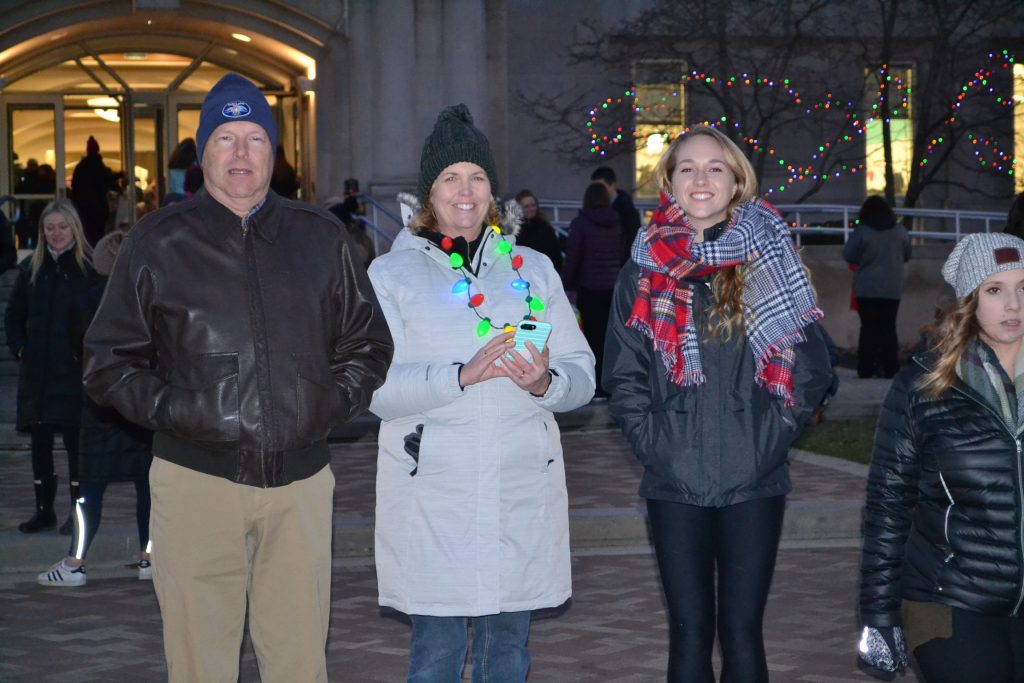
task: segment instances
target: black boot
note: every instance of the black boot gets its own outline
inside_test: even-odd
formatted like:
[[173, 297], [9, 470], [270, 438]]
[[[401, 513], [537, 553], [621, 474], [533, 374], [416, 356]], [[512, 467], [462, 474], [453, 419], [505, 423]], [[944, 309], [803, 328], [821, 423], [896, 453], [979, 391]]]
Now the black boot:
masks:
[[65, 521], [58, 530], [60, 535], [68, 536], [72, 535], [74, 528], [74, 517], [77, 501], [79, 497], [80, 485], [76, 482], [71, 482], [70, 487], [71, 507], [68, 515]]
[[53, 507], [57, 486], [57, 474], [51, 477], [35, 484], [36, 510], [33, 517], [17, 526], [20, 532], [30, 534], [53, 528], [57, 525]]

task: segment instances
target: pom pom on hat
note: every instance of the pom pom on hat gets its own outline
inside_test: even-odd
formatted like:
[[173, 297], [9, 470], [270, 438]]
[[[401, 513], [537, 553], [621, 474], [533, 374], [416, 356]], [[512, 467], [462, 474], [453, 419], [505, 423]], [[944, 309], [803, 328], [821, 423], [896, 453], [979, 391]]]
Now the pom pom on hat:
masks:
[[466, 104], [458, 104], [444, 109], [439, 115], [432, 132], [425, 140], [421, 156], [417, 196], [421, 203], [426, 203], [433, 183], [443, 170], [454, 163], [469, 162], [480, 166], [486, 173], [490, 182], [492, 195], [498, 195], [498, 184], [495, 164], [490, 145], [485, 135], [473, 125], [473, 118]]
[[249, 121], [260, 125], [267, 133], [271, 148], [275, 149], [277, 145], [278, 131], [271, 109], [263, 93], [250, 81], [235, 73], [229, 73], [222, 77], [213, 87], [204, 100], [201, 108], [199, 125], [196, 136], [197, 156], [201, 160], [209, 137], [218, 126], [231, 121]]
[[967, 235], [957, 244], [942, 268], [942, 276], [954, 289], [958, 299], [962, 299], [977, 289], [987, 278], [996, 273], [1017, 269], [1024, 269], [1024, 240], [1006, 233], [973, 233]]

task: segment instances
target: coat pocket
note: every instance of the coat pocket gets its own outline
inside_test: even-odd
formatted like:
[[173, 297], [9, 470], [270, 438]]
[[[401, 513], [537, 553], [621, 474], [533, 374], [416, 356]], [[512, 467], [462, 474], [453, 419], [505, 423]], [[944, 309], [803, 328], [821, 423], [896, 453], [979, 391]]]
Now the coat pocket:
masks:
[[300, 441], [314, 443], [327, 438], [340, 411], [340, 399], [331, 374], [326, 367], [317, 367], [312, 354], [296, 354], [296, 396], [295, 400], [296, 412], [296, 434]]
[[217, 353], [197, 356], [187, 359], [185, 365], [172, 373], [172, 387], [166, 403], [166, 423], [170, 432], [191, 440], [220, 443], [238, 441], [240, 437], [239, 371], [237, 353]]

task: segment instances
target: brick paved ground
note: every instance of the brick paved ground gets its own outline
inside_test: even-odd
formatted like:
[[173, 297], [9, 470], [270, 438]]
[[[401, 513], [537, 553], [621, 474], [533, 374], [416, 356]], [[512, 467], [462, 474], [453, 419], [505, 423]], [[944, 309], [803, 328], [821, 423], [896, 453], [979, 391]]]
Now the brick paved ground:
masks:
[[[24, 581], [0, 587], [0, 680], [11, 682], [95, 682], [164, 680], [158, 611], [151, 584], [131, 578], [123, 570], [95, 572], [86, 588], [49, 590]], [[573, 559], [575, 597], [565, 608], [538, 614], [531, 633], [532, 683], [644, 683], [662, 680], [666, 659], [667, 628], [653, 558], [645, 548], [577, 552]], [[860, 671], [853, 650], [855, 638], [854, 587], [859, 550], [846, 544], [822, 547], [783, 547], [766, 616], [766, 646], [774, 682], [865, 683], [873, 679]], [[331, 628], [328, 651], [331, 681], [346, 683], [403, 681], [409, 628], [398, 614], [382, 614], [377, 606], [373, 568], [366, 559], [335, 561]], [[241, 682], [259, 680], [251, 646], [242, 650]], [[918, 680], [910, 675], [899, 680], [911, 682]]]
[[[571, 507], [578, 510], [640, 508], [640, 502], [636, 495], [641, 469], [617, 429], [564, 431], [563, 442]], [[337, 481], [334, 499], [336, 520], [372, 520], [376, 447], [372, 440], [332, 444], [332, 465]], [[33, 504], [29, 453], [0, 451], [0, 534], [16, 530], [18, 523], [30, 516]], [[794, 460], [791, 467], [794, 480], [799, 482], [791, 496], [791, 501], [858, 500], [863, 499], [863, 478], [802, 460]], [[131, 527], [134, 523], [134, 489], [131, 484], [111, 484], [104, 498], [103, 525], [109, 527]], [[66, 461], [63, 452], [57, 451], [56, 471], [61, 474], [61, 488], [57, 503], [58, 515], [66, 514], [68, 507], [66, 483]]]

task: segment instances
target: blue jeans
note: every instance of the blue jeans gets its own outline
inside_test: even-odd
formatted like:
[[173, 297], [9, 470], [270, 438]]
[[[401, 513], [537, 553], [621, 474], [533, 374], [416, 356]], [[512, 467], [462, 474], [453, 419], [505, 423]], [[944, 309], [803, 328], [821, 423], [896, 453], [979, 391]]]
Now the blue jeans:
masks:
[[526, 647], [532, 612], [523, 611], [476, 617], [443, 617], [411, 615], [412, 627], [408, 683], [460, 683], [465, 663], [468, 639], [467, 622], [471, 623], [473, 631], [472, 660], [472, 683], [521, 683], [526, 680], [530, 664], [530, 657]]

